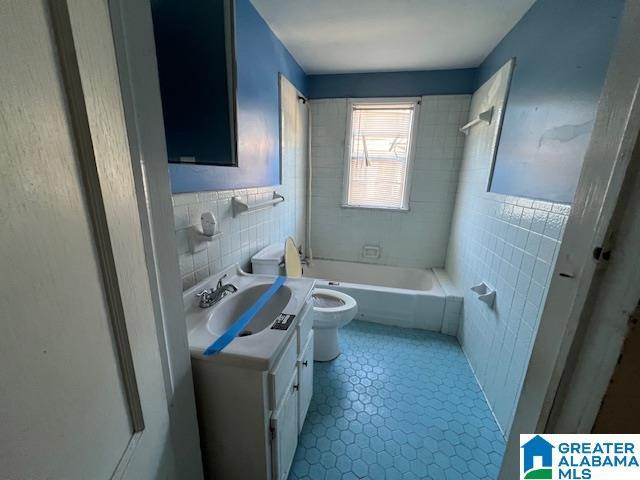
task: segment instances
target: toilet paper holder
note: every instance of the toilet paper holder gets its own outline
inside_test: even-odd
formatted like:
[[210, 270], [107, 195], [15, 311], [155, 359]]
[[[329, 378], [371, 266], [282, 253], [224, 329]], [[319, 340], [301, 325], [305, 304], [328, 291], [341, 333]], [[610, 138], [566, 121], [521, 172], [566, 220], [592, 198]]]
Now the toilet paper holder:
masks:
[[482, 282], [478, 285], [472, 286], [471, 289], [474, 292], [478, 294], [478, 299], [489, 306], [489, 308], [493, 308], [495, 302], [496, 292], [493, 288], [486, 283]]

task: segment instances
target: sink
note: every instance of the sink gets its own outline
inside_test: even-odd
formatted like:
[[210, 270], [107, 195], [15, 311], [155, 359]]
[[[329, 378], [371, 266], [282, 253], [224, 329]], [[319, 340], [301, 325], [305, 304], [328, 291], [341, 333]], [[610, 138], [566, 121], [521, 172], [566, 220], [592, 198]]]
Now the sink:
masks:
[[[270, 284], [259, 284], [230, 295], [213, 308], [211, 315], [207, 323], [207, 329], [213, 334], [220, 336], [229, 329], [240, 317], [244, 313], [256, 303], [260, 296], [270, 288]], [[282, 286], [251, 321], [238, 336], [243, 337], [258, 333], [270, 326], [287, 305], [292, 295], [291, 289], [287, 286]]]
[[[183, 293], [183, 299], [190, 352], [193, 360], [268, 371], [295, 332], [298, 320], [311, 308], [311, 294], [316, 280], [306, 278], [289, 278], [253, 318], [240, 334], [218, 353], [211, 355], [204, 355], [205, 351], [235, 323], [274, 283], [275, 277], [267, 275], [247, 274], [236, 264], [203, 280]], [[228, 295], [218, 303], [208, 308], [200, 308], [197, 294], [205, 289], [215, 288], [221, 277], [225, 283], [229, 283], [237, 287], [237, 292]], [[270, 328], [279, 314], [291, 315], [293, 318], [287, 329], [274, 329]]]

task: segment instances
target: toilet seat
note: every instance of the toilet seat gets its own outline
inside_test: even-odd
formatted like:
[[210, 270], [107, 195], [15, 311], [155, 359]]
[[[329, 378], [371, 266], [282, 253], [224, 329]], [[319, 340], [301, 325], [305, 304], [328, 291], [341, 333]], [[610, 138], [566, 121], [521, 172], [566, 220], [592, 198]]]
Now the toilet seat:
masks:
[[290, 236], [285, 243], [284, 255], [285, 271], [287, 277], [294, 278], [298, 278], [302, 277], [302, 264], [300, 259], [300, 255], [297, 247], [293, 239]]

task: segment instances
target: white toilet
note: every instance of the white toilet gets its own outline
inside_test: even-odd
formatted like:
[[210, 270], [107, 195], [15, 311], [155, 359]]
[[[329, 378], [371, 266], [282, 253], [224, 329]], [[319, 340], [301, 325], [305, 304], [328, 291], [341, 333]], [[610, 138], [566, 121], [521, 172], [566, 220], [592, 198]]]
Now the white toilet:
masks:
[[[338, 338], [338, 329], [349, 323], [355, 316], [357, 312], [357, 303], [352, 297], [343, 293], [328, 289], [316, 288], [312, 293], [313, 300], [314, 316], [313, 326], [314, 330], [314, 361], [329, 361], [335, 359], [340, 353]], [[290, 237], [284, 245], [278, 244], [273, 244], [265, 248], [252, 257], [252, 266], [254, 274], [281, 275], [285, 271], [287, 276], [294, 278], [302, 276], [302, 267], [295, 243]]]

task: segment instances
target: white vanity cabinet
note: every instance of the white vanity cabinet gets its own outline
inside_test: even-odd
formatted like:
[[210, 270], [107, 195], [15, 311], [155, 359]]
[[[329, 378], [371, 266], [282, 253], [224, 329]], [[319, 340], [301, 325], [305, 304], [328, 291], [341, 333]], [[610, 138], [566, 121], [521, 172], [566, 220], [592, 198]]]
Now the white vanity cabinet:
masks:
[[[284, 392], [280, 395], [275, 403], [276, 407], [271, 416], [271, 423], [270, 427], [272, 435], [271, 449], [273, 466], [273, 479], [286, 480], [288, 476], [297, 445], [299, 433], [306, 417], [313, 391], [313, 331], [309, 326], [312, 322], [312, 311], [298, 325], [296, 338], [291, 340], [290, 347], [296, 346], [297, 354], [294, 358], [294, 369], [286, 370], [292, 372]], [[285, 352], [278, 367], [291, 365], [290, 352]], [[277, 390], [277, 375], [273, 375], [274, 390]], [[304, 346], [300, 345], [303, 340]]]
[[309, 407], [313, 390], [313, 310], [310, 303], [306, 303], [287, 335], [284, 346], [269, 369], [264, 371], [238, 364], [221, 363], [211, 359], [192, 357], [201, 442], [206, 477], [210, 479], [287, 480], [298, 442], [298, 435]]

